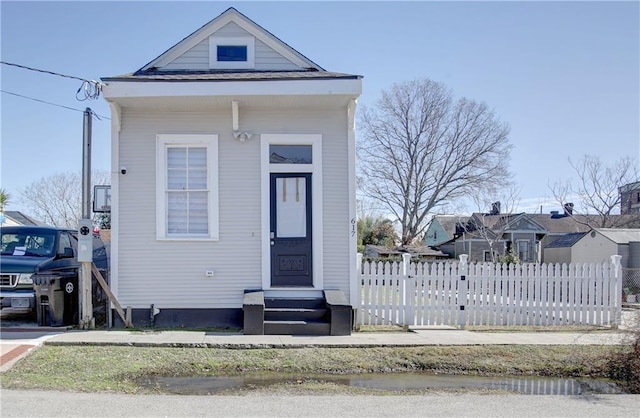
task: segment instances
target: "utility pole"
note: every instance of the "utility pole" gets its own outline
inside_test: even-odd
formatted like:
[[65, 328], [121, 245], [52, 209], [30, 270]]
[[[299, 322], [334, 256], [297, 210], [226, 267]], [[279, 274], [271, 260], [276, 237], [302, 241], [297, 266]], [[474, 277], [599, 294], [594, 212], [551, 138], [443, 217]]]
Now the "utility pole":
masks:
[[95, 321], [93, 317], [92, 294], [93, 230], [92, 222], [90, 218], [91, 210], [91, 144], [92, 122], [92, 111], [89, 107], [84, 110], [83, 123], [83, 153], [82, 176], [82, 219], [79, 220], [78, 247], [78, 260], [80, 264], [79, 297], [80, 312], [78, 325], [82, 329], [91, 329], [95, 328]]

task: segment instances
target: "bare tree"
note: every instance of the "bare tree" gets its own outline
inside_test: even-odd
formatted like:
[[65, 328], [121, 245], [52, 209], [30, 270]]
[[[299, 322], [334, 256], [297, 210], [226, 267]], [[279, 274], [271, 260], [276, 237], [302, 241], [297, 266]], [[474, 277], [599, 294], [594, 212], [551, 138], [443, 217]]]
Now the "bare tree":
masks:
[[[34, 216], [51, 225], [59, 227], [76, 227], [78, 219], [82, 218], [82, 178], [80, 173], [69, 172], [56, 174], [37, 180], [20, 192], [20, 202], [31, 210]], [[110, 174], [105, 171], [92, 172], [92, 183], [97, 184], [110, 184]]]
[[[639, 181], [640, 175], [636, 161], [630, 157], [626, 156], [619, 159], [611, 166], [604, 165], [598, 156], [584, 155], [582, 159], [574, 163], [569, 157], [568, 161], [576, 174], [577, 186], [569, 180], [555, 182], [550, 187], [555, 198], [562, 207], [571, 200], [571, 196], [577, 197], [580, 207], [574, 209], [572, 215], [579, 222], [594, 227], [623, 227], [638, 223], [638, 216], [617, 216], [620, 212], [621, 197], [619, 191], [619, 187]], [[579, 216], [581, 215], [598, 215], [596, 216]]]
[[487, 105], [464, 98], [454, 100], [451, 91], [440, 83], [426, 79], [394, 84], [390, 90], [382, 92], [382, 96], [373, 109], [364, 108], [359, 117], [359, 130], [361, 134], [358, 143], [359, 170], [363, 181], [362, 190], [365, 195], [379, 202], [398, 220], [402, 230], [402, 245], [408, 245], [424, 231], [428, 217], [435, 209], [465, 196], [472, 190], [490, 191], [500, 187], [508, 179], [508, 162], [510, 147], [508, 140], [509, 127], [497, 120], [494, 114]]
[[[505, 256], [506, 246], [506, 240], [505, 236], [512, 220], [518, 216], [516, 209], [519, 204], [519, 190], [516, 185], [512, 183], [508, 183], [504, 188], [493, 194], [491, 198], [476, 192], [471, 194], [472, 198], [479, 210], [470, 219], [466, 224], [462, 225], [463, 229], [468, 233], [473, 234], [487, 243], [492, 263], [497, 261], [501, 258]], [[489, 212], [486, 212], [487, 208], [491, 208]]]

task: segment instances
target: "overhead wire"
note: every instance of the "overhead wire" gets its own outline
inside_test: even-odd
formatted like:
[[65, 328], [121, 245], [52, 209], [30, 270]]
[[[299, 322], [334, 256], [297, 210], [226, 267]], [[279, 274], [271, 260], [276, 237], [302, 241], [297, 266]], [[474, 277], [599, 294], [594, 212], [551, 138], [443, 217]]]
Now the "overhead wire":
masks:
[[0, 61], [0, 64], [11, 66], [36, 72], [82, 81], [82, 85], [78, 89], [76, 93], [76, 100], [83, 101], [93, 99], [98, 99], [104, 85], [102, 82], [94, 80], [89, 80], [84, 78], [36, 68], [4, 61]]
[[[12, 92], [0, 89], [0, 92], [11, 95], [34, 101], [42, 103], [67, 109], [84, 113], [85, 110], [78, 109], [71, 107], [39, 99], [33, 97], [27, 96]], [[106, 119], [110, 121], [110, 118], [105, 116], [100, 115], [96, 113], [90, 109], [91, 114], [98, 120]]]

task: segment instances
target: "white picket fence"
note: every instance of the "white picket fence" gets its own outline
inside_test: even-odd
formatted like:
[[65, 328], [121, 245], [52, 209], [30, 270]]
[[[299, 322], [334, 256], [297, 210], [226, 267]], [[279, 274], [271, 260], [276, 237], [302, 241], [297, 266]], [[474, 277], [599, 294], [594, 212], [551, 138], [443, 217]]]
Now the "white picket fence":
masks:
[[459, 262], [410, 262], [410, 257], [405, 257], [404, 262], [363, 262], [357, 257], [361, 282], [361, 303], [358, 307], [356, 320], [359, 325], [442, 325], [463, 327], [467, 325], [537, 325], [542, 326], [575, 324], [616, 326], [620, 324], [621, 312], [621, 270], [619, 256], [613, 256], [611, 262], [596, 264], [499, 264], [487, 263], [467, 264], [464, 254]]

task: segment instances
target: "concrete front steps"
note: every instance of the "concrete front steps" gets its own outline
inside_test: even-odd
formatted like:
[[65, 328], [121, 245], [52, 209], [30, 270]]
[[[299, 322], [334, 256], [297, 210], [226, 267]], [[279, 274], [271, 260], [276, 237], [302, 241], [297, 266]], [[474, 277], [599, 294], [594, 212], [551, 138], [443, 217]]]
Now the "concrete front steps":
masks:
[[244, 323], [244, 335], [350, 335], [351, 327], [351, 306], [347, 303], [346, 298], [341, 291], [325, 290], [321, 297], [265, 297], [264, 291], [246, 291], [243, 299]]

